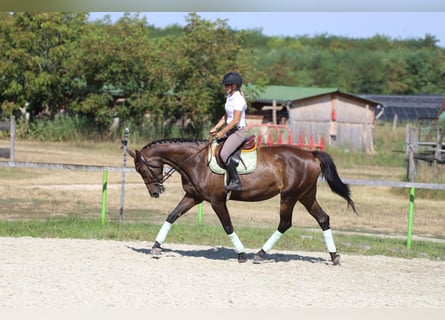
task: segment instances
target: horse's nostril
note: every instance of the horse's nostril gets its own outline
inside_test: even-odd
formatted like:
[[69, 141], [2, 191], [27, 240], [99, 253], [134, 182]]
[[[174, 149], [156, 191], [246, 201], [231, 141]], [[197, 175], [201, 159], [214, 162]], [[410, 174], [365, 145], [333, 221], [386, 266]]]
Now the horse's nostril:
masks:
[[150, 195], [154, 198], [158, 198], [159, 197], [159, 193], [158, 192], [154, 192]]

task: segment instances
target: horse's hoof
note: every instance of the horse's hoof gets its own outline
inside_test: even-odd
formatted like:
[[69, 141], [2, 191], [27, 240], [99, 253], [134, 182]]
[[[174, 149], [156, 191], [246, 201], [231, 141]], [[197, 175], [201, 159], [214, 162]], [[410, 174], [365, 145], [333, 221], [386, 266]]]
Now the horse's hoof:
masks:
[[340, 255], [338, 254], [333, 254], [332, 256], [331, 254], [331, 259], [334, 266], [339, 265], [340, 265]]
[[260, 264], [265, 262], [266, 261], [265, 256], [266, 254], [262, 249], [254, 255], [253, 262], [255, 264]]
[[245, 253], [239, 253], [238, 256], [238, 261], [239, 263], [243, 263], [247, 262], [248, 258], [247, 260], [247, 257]]
[[158, 247], [153, 247], [151, 250], [151, 256], [156, 259], [161, 257], [162, 248]]
[[255, 254], [253, 259], [253, 263], [256, 264], [261, 264], [265, 262], [266, 260], [265, 258], [256, 254]]

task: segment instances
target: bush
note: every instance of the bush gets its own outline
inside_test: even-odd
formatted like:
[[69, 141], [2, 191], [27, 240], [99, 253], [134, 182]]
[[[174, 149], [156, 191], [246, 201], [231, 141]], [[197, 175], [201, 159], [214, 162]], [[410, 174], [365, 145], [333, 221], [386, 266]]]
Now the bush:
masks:
[[92, 127], [85, 118], [62, 116], [58, 116], [52, 120], [46, 119], [42, 119], [36, 120], [30, 123], [21, 121], [17, 123], [17, 136], [24, 139], [33, 139], [43, 141], [79, 141], [90, 138], [94, 133], [90, 132]]

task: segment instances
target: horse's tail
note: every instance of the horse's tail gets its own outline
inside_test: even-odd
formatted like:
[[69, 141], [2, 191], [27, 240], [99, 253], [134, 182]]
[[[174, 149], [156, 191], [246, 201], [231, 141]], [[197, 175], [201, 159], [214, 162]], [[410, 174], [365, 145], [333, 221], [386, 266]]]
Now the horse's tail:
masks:
[[320, 163], [321, 171], [322, 175], [326, 180], [329, 186], [332, 191], [346, 200], [349, 206], [351, 206], [354, 212], [357, 213], [354, 202], [351, 198], [351, 194], [350, 189], [348, 184], [343, 183], [338, 174], [335, 163], [331, 157], [327, 152], [317, 151], [312, 151], [313, 156], [318, 159]]

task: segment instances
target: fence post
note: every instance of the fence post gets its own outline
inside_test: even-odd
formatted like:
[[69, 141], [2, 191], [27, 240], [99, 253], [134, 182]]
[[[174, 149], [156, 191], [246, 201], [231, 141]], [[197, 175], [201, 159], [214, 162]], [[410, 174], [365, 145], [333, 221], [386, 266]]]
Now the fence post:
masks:
[[407, 249], [411, 249], [412, 237], [413, 220], [414, 210], [414, 204], [415, 192], [415, 188], [411, 186], [410, 191], [409, 204], [408, 221], [408, 225], [407, 244]]
[[108, 172], [109, 171], [105, 170], [103, 172], [103, 178], [102, 197], [102, 206], [101, 219], [102, 225], [105, 225], [106, 215], [106, 211], [107, 193], [107, 182]]
[[418, 128], [410, 128], [408, 124], [406, 127], [406, 135], [405, 142], [407, 167], [407, 177], [410, 182], [414, 182], [416, 177], [416, 167], [415, 160], [414, 156], [417, 151], [418, 140], [417, 129]]
[[15, 144], [16, 126], [16, 122], [15, 117], [16, 116], [12, 115], [10, 117], [10, 157], [9, 161], [12, 162], [16, 161], [15, 160]]
[[123, 150], [123, 162], [122, 179], [121, 192], [120, 205], [119, 222], [121, 223], [123, 220], [123, 209], [124, 203], [125, 183], [125, 176], [126, 160], [127, 146], [128, 140], [129, 128], [126, 128], [125, 131], [124, 135], [124, 139], [122, 140]]
[[438, 163], [441, 159], [442, 156], [441, 155], [442, 146], [443, 136], [442, 128], [440, 126], [437, 130], [436, 145], [434, 159], [433, 170], [433, 174], [434, 178], [437, 178], [439, 175], [439, 163]]

